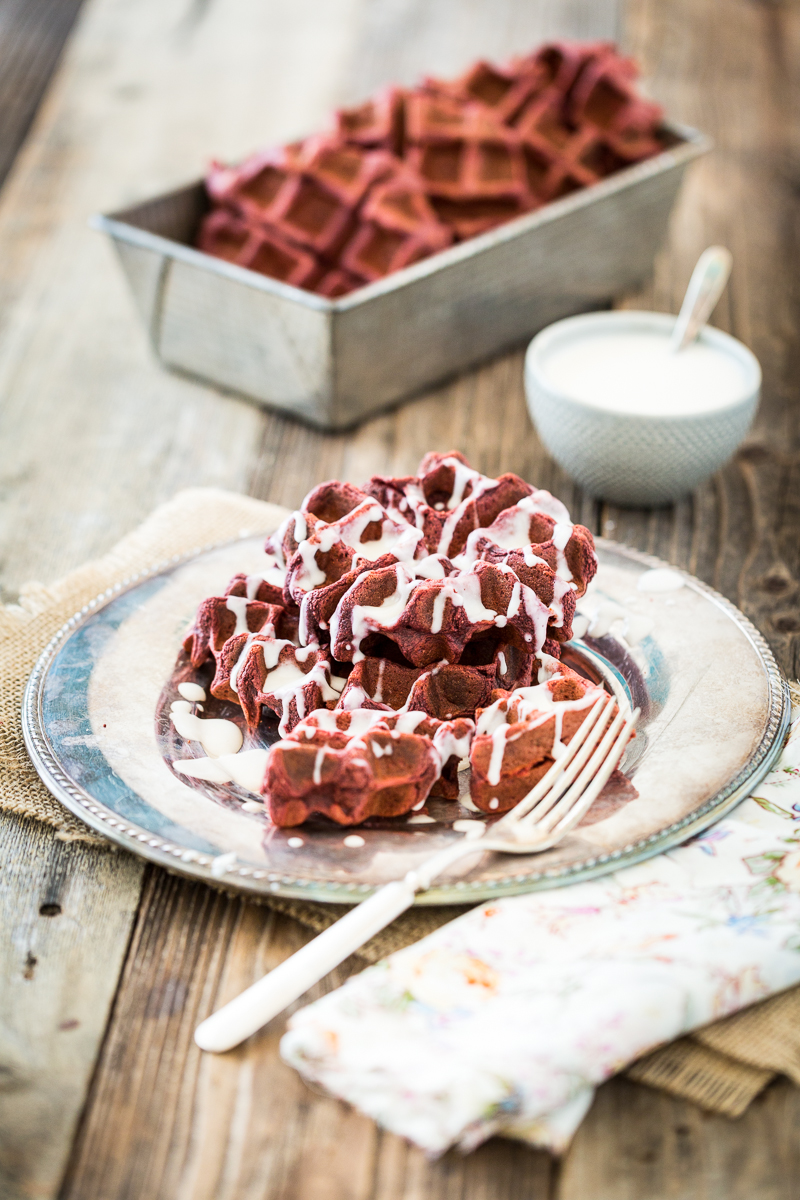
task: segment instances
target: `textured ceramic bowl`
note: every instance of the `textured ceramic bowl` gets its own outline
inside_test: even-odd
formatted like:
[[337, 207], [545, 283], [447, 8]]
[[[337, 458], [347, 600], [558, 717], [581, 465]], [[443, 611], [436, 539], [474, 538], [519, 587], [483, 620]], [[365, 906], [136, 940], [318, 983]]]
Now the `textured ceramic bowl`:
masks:
[[718, 329], [705, 326], [699, 340], [736, 359], [744, 371], [742, 393], [726, 406], [694, 415], [658, 416], [614, 412], [567, 395], [547, 377], [546, 362], [548, 354], [586, 336], [626, 332], [671, 333], [676, 317], [652, 312], [618, 311], [591, 313], [561, 320], [541, 331], [529, 345], [525, 362], [525, 387], [529, 411], [545, 447], [558, 463], [591, 495], [622, 505], [649, 506], [665, 504], [692, 491], [730, 458], [744, 439], [754, 416], [760, 395], [761, 373], [757, 358], [741, 343]]

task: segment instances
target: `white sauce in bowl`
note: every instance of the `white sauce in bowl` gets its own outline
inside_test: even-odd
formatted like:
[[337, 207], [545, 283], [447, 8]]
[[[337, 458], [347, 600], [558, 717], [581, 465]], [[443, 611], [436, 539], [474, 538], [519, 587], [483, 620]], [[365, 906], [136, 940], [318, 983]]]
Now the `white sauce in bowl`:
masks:
[[668, 331], [605, 328], [560, 339], [541, 356], [540, 369], [552, 386], [568, 396], [608, 411], [657, 417], [682, 416], [723, 409], [745, 398], [750, 388], [744, 364], [712, 343], [699, 340], [677, 354], [670, 349], [670, 335]]

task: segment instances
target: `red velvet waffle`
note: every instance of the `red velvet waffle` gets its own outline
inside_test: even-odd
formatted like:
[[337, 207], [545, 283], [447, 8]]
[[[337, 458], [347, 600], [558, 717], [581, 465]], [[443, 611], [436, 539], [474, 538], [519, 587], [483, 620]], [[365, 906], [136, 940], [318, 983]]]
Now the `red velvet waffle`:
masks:
[[317, 254], [331, 255], [342, 242], [353, 220], [354, 213], [370, 186], [390, 174], [397, 166], [391, 156], [347, 145], [332, 137], [311, 138], [290, 150], [277, 150], [254, 156], [237, 170], [213, 168], [208, 183], [209, 194], [216, 201], [258, 229], [268, 229]]
[[380, 149], [402, 157], [404, 138], [404, 92], [400, 89], [391, 87], [380, 92], [363, 104], [352, 108], [339, 110], [334, 117], [335, 134], [344, 142], [372, 149]]
[[308, 537], [300, 543], [288, 563], [285, 592], [299, 603], [307, 592], [338, 581], [348, 572], [373, 564], [387, 556], [390, 561], [405, 562], [424, 555], [425, 549], [420, 532], [402, 521], [395, 520], [372, 497], [365, 497], [361, 503], [340, 519], [329, 523], [316, 521]]
[[225, 591], [225, 596], [246, 597], [251, 600], [257, 600], [267, 603], [278, 605], [283, 605], [283, 585], [285, 577], [285, 570], [273, 566], [265, 568], [265, 573], [251, 576], [241, 573], [234, 576]]
[[662, 114], [659, 107], [637, 96], [632, 85], [636, 72], [632, 61], [621, 58], [608, 43], [585, 47], [549, 46], [533, 57], [552, 75], [549, 84], [533, 94], [512, 120], [526, 147], [529, 185], [533, 194], [545, 202], [581, 186], [587, 186], [631, 163], [658, 153], [662, 146], [656, 135]]
[[[456, 567], [462, 570], [480, 558], [503, 564], [507, 557], [502, 551], [524, 549], [528, 571], [518, 577], [550, 606], [555, 596], [560, 606], [565, 588], [552, 577], [557, 574], [563, 583], [574, 584], [577, 595], [582, 595], [596, 570], [592, 535], [585, 527], [572, 525], [566, 507], [547, 491], [535, 489], [511, 473], [494, 480], [473, 471], [457, 451], [446, 454], [429, 454], [422, 460], [418, 477], [374, 477], [365, 486], [365, 490], [379, 499], [389, 513], [422, 529], [430, 551], [451, 556]], [[558, 621], [559, 627], [568, 630], [568, 624]], [[568, 631], [560, 640], [568, 640]]]
[[370, 817], [396, 817], [421, 806], [445, 769], [450, 768], [450, 791], [458, 758], [467, 755], [474, 727], [473, 721], [434, 722], [415, 712], [401, 716], [376, 712], [330, 712], [315, 713], [296, 727], [290, 737], [276, 744], [270, 753], [264, 787], [272, 823], [286, 827], [300, 824], [314, 813], [320, 813], [343, 825], [359, 824]]
[[355, 211], [371, 184], [386, 177], [393, 170], [391, 157], [375, 152], [365, 152], [355, 147], [340, 144], [332, 139], [321, 139], [304, 152], [299, 170], [288, 180], [271, 205], [269, 220], [285, 236], [329, 258], [335, 259], [353, 223]]
[[472, 773], [470, 795], [477, 807], [486, 812], [503, 813], [518, 804], [554, 762], [554, 749], [558, 743], [567, 744], [582, 724], [593, 704], [606, 694], [603, 690], [559, 664], [559, 671], [546, 683], [511, 693], [499, 692], [493, 704], [476, 714], [476, 733], [470, 755]]
[[432, 453], [425, 456], [420, 465], [418, 475], [394, 478], [375, 476], [365, 484], [364, 490], [380, 501], [390, 514], [413, 524], [422, 530], [430, 553], [452, 556], [462, 550], [468, 536], [474, 529], [487, 526], [503, 511], [534, 490], [517, 476], [509, 473], [493, 480], [472, 469], [460, 453], [453, 451], [447, 454]]
[[[266, 546], [276, 564], [270, 575], [283, 581], [282, 600], [292, 610], [301, 602], [299, 633], [300, 643], [331, 641], [333, 657], [340, 661], [392, 657], [401, 666], [425, 668], [444, 662], [484, 667], [509, 648], [539, 652], [545, 643], [569, 640], [576, 595], [581, 595], [596, 569], [590, 532], [569, 522], [566, 509], [547, 492], [537, 491], [512, 474], [494, 480], [473, 471], [458, 453], [426, 455], [417, 477], [375, 478], [362, 489], [334, 482], [318, 486], [307, 497], [300, 512], [287, 519]], [[444, 554], [424, 555], [434, 545], [461, 548], [452, 561]], [[508, 677], [503, 670], [493, 685], [519, 685], [519, 671]], [[263, 590], [255, 591], [275, 599], [276, 583]], [[366, 492], [382, 497], [386, 508]]]
[[[556, 727], [568, 738], [582, 718], [585, 683], [558, 663], [559, 644], [570, 639], [576, 600], [594, 575], [596, 563], [591, 532], [573, 524], [559, 500], [509, 473], [494, 479], [472, 469], [460, 453], [426, 454], [416, 476], [374, 477], [362, 488], [332, 480], [315, 487], [266, 542], [263, 573], [234, 576], [225, 595], [204, 600], [184, 644], [196, 668], [213, 656], [216, 668], [210, 691], [215, 697], [239, 704], [251, 729], [268, 710], [279, 717], [282, 740], [271, 752], [266, 786], [274, 821], [294, 825], [316, 811], [344, 824], [410, 811], [431, 792], [455, 799], [457, 759], [465, 755], [475, 713], [481, 718], [473, 755], [474, 801], [487, 811], [503, 810], [517, 802], [550, 761]], [[375, 729], [375, 744], [361, 732]]]
[[511, 571], [479, 559], [470, 567], [441, 579], [419, 579], [401, 563], [360, 575], [339, 603], [330, 624], [331, 648], [337, 661], [357, 661], [376, 644], [389, 640], [413, 666], [430, 667], [442, 661], [460, 663], [468, 645], [500, 629], [504, 639], [524, 651], [527, 645], [534, 653], [543, 646], [550, 614], [548, 608], [529, 587], [520, 583]]
[[457, 200], [484, 198], [513, 198], [523, 203], [528, 199], [522, 141], [517, 131], [501, 123], [485, 105], [423, 92], [408, 98], [406, 106], [407, 161], [417, 174], [430, 195]]
[[510, 122], [526, 102], [546, 86], [548, 79], [546, 66], [532, 58], [503, 68], [482, 60], [477, 61], [460, 77], [453, 81], [429, 79], [424, 82], [430, 90], [451, 96], [464, 103], [471, 102], [489, 109], [497, 121], [504, 123]]
[[373, 187], [361, 208], [355, 231], [341, 251], [340, 260], [342, 267], [356, 276], [373, 281], [447, 247], [453, 240], [453, 233], [438, 217], [431, 204], [424, 185], [409, 168], [400, 168], [385, 181]]
[[662, 114], [659, 106], [637, 95], [634, 86], [637, 70], [632, 60], [622, 59], [610, 49], [604, 54], [595, 56], [584, 68], [570, 93], [567, 108], [568, 117], [577, 125], [588, 124], [603, 134], [613, 149], [623, 158], [635, 161], [658, 152], [660, 145], [654, 133]]
[[387, 88], [362, 104], [336, 113], [329, 133], [255, 155], [236, 168], [214, 164], [206, 180], [214, 211], [202, 222], [197, 245], [206, 252], [334, 299], [443, 249], [453, 241], [472, 237], [663, 150], [660, 108], [635, 93], [635, 66], [608, 43], [553, 43], [502, 66], [480, 60], [454, 81], [428, 79], [416, 89]]
[[452, 233], [443, 227], [438, 227], [435, 238], [426, 237], [427, 230], [418, 235], [409, 234], [386, 228], [372, 221], [363, 221], [358, 224], [356, 231], [342, 250], [341, 261], [344, 268], [351, 273], [360, 275], [363, 281], [374, 282], [395, 271], [426, 258], [437, 249], [442, 249], [452, 241]]
[[207, 253], [298, 287], [310, 287], [320, 279], [322, 272], [319, 262], [314, 255], [289, 241], [275, 228], [255, 228], [239, 217], [224, 209], [217, 209], [204, 218], [198, 241], [199, 248]]
[[216, 163], [212, 165], [206, 180], [206, 186], [210, 199], [225, 210], [237, 213], [251, 225], [262, 225], [268, 222], [270, 207], [277, 195], [289, 179], [297, 161], [298, 153], [297, 148], [279, 148], [270, 149], [252, 156], [238, 167], [227, 167]]
[[[520, 651], [511, 643], [503, 643], [487, 664], [460, 662], [456, 664], [443, 662], [427, 668], [407, 666], [386, 658], [366, 657], [356, 664], [348, 676], [340, 701], [341, 708], [375, 708], [389, 711], [403, 709], [422, 712], [442, 720], [473, 716], [477, 709], [488, 706], [492, 693], [499, 687], [510, 689], [528, 685], [531, 680], [533, 657]], [[489, 655], [472, 654], [475, 658]]]
[[247, 634], [261, 632], [272, 637], [277, 636], [276, 629], [285, 613], [284, 607], [254, 599], [249, 601], [243, 594], [238, 596], [229, 593], [222, 597], [211, 597], [201, 602], [194, 624], [184, 640], [184, 648], [190, 656], [192, 666], [198, 668], [212, 655], [217, 659], [227, 641], [236, 634]]
[[253, 728], [260, 722], [263, 705], [280, 718], [279, 732], [284, 736], [309, 712], [338, 700], [343, 680], [338, 688], [332, 685], [330, 656], [327, 648], [314, 644], [300, 648], [290, 641], [259, 633], [254, 635], [236, 635], [227, 641], [218, 658], [216, 674], [211, 686], [212, 694], [222, 699], [236, 699], [241, 706], [249, 727]]

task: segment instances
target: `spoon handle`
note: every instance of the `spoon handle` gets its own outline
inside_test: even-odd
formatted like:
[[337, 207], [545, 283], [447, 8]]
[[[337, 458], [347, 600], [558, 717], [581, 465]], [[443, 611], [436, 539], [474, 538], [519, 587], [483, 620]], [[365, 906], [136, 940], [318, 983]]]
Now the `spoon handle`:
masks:
[[700, 329], [706, 322], [721, 296], [730, 274], [732, 263], [732, 255], [724, 246], [712, 246], [703, 252], [694, 269], [672, 334], [671, 349], [676, 352], [682, 350], [696, 338]]

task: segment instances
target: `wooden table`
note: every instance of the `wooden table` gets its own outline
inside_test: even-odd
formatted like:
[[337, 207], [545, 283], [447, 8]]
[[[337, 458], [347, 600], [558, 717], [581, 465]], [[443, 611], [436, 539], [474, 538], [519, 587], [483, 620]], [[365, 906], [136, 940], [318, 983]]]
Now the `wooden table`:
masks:
[[[662, 556], [696, 573], [734, 600], [767, 636], [787, 674], [799, 674], [800, 464], [797, 109], [800, 9], [785, 0], [353, 0], [86, 0], [66, 53], [0, 199], [0, 560], [5, 598], [31, 576], [46, 581], [105, 549], [180, 486], [212, 483], [292, 505], [319, 479], [410, 471], [425, 450], [458, 447], [485, 473], [513, 470], [562, 496], [577, 518], [596, 531]], [[86, 217], [197, 177], [212, 153], [232, 159], [271, 138], [285, 140], [317, 127], [327, 110], [391, 79], [410, 81], [422, 72], [453, 73], [477, 54], [504, 55], [556, 33], [618, 37], [643, 65], [649, 88], [673, 116], [712, 133], [718, 148], [690, 174], [650, 289], [624, 303], [674, 310], [699, 250], [717, 240], [732, 248], [736, 270], [715, 321], [750, 344], [764, 366], [764, 397], [756, 426], [739, 458], [689, 500], [659, 512], [621, 511], [583, 497], [544, 455], [524, 412], [520, 352], [508, 355], [346, 435], [327, 436], [161, 370], [152, 359], [111, 249], [86, 227]], [[466, 1158], [450, 1153], [435, 1163], [339, 1103], [311, 1092], [277, 1057], [280, 1020], [232, 1055], [203, 1058], [191, 1043], [196, 1020], [307, 940], [300, 925], [263, 908], [172, 877], [123, 854], [63, 843], [44, 827], [6, 817], [0, 874], [0, 1195], [73, 1200], [594, 1200], [787, 1200], [798, 1195], [800, 1094], [783, 1080], [771, 1086], [736, 1124], [619, 1078], [604, 1085], [564, 1162], [496, 1138]], [[14, 107], [0, 108], [0, 149], [14, 149], [78, 0], [0, 0], [5, 59], [15, 62]]]

